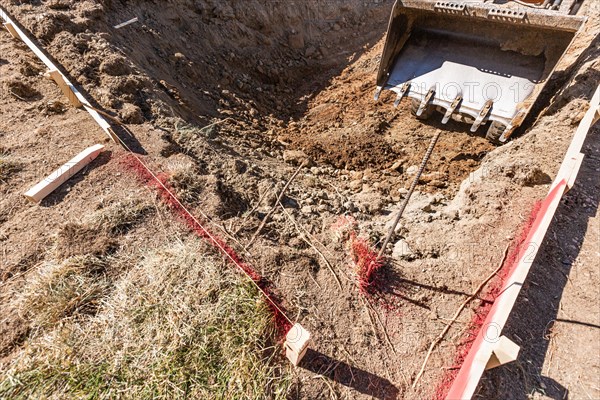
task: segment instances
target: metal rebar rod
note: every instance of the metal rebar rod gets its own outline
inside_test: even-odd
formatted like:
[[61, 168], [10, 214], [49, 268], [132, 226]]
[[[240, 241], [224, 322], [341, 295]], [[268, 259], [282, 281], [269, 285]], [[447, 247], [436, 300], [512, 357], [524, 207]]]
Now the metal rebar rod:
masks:
[[414, 191], [430, 157], [437, 142], [442, 132], [442, 131], [438, 129], [435, 135], [434, 135], [424, 156], [418, 171], [401, 206], [392, 226], [389, 231], [381, 248], [378, 255], [378, 259], [382, 257], [389, 242], [394, 233], [395, 229], [401, 218]]

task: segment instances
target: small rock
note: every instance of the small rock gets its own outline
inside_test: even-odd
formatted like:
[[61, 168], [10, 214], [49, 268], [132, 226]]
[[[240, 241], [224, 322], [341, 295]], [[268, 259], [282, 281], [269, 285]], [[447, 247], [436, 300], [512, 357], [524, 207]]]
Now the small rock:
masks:
[[363, 181], [358, 179], [356, 180], [354, 180], [349, 183], [349, 187], [354, 191], [359, 191], [362, 189], [363, 185]]
[[399, 194], [403, 197], [407, 195], [409, 191], [408, 189], [404, 188], [399, 188], [398, 191]]
[[305, 55], [308, 59], [309, 58], [315, 55], [317, 51], [317, 50], [314, 46], [310, 46], [306, 49], [305, 54]]
[[431, 320], [439, 320], [439, 316], [436, 310], [435, 309], [431, 309], [429, 313], [429, 316]]
[[236, 173], [241, 174], [245, 173], [247, 170], [247, 164], [244, 162], [240, 160], [235, 160], [234, 163], [234, 171], [235, 169]]
[[348, 201], [344, 203], [343, 202], [343, 206], [347, 211], [352, 212], [355, 210], [355, 206], [353, 202], [349, 201]]
[[389, 169], [393, 171], [403, 172], [402, 171], [402, 162], [400, 161], [396, 161]]
[[407, 175], [414, 175], [418, 172], [419, 168], [418, 166], [414, 165], [407, 167], [406, 171], [405, 171]]
[[394, 244], [393, 253], [392, 251], [392, 256], [397, 259], [405, 258], [409, 257], [413, 255], [413, 253], [407, 242], [403, 239], [400, 239], [399, 241]]
[[384, 203], [383, 199], [380, 193], [371, 189], [367, 187], [361, 192], [353, 197], [353, 199], [357, 205], [360, 211], [364, 212], [377, 213], [381, 211], [383, 207]]
[[140, 124], [144, 122], [144, 118], [141, 110], [138, 106], [129, 103], [125, 103], [119, 113], [120, 117], [125, 123], [132, 124]]
[[448, 207], [441, 212], [441, 216], [450, 220], [458, 220], [459, 218], [459, 211], [456, 209], [449, 207]]
[[313, 211], [313, 207], [309, 205], [305, 206], [303, 206], [300, 211], [305, 214], [311, 214]]
[[333, 26], [333, 30], [336, 31], [340, 31], [341, 29], [340, 25], [336, 23]]
[[294, 49], [300, 49], [304, 48], [305, 44], [303, 35], [300, 33], [293, 33], [289, 35], [288, 40], [289, 46]]
[[303, 163], [307, 166], [312, 166], [313, 164], [312, 160], [302, 151], [298, 150], [285, 150], [283, 153], [283, 157], [284, 161], [289, 163], [293, 165], [300, 165]]

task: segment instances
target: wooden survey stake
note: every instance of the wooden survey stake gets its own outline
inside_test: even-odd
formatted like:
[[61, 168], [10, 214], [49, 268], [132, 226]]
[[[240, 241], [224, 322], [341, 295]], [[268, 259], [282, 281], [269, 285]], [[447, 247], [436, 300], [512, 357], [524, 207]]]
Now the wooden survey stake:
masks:
[[62, 166], [36, 185], [24, 194], [25, 197], [32, 202], [37, 203], [39, 202], [96, 158], [104, 149], [103, 145], [97, 144], [86, 149], [71, 160]]
[[492, 354], [486, 365], [485, 369], [491, 369], [504, 364], [511, 362], [516, 361], [520, 350], [520, 347], [505, 336], [501, 336], [495, 346]]
[[82, 105], [81, 101], [78, 98], [70, 84], [66, 82], [62, 74], [57, 70], [48, 70], [47, 75], [50, 79], [54, 80], [59, 87], [68, 99], [71, 104], [72, 105], [77, 108], [81, 107]]
[[[68, 88], [70, 93], [65, 90], [63, 85], [61, 88], [67, 94], [70, 102], [78, 107], [82, 105], [110, 138], [118, 144], [119, 139], [108, 122], [93, 108], [89, 102], [73, 85], [58, 69], [55, 63], [47, 56], [45, 52], [32, 41], [14, 22], [8, 15], [4, 9], [0, 6], [0, 21], [4, 21], [4, 25], [11, 34], [24, 42], [43, 63], [47, 66], [50, 71], [56, 70], [62, 77], [58, 82], [55, 78], [60, 87], [63, 81]], [[77, 100], [71, 99], [70, 92], [74, 94]], [[77, 101], [81, 103], [77, 106]]]
[[11, 35], [12, 37], [16, 39], [20, 39], [20, 37], [14, 27], [12, 23], [8, 22], [3, 24], [4, 26]]
[[310, 339], [310, 333], [299, 324], [296, 322], [287, 334], [285, 342], [286, 356], [292, 363], [295, 366], [297, 366], [306, 353]]

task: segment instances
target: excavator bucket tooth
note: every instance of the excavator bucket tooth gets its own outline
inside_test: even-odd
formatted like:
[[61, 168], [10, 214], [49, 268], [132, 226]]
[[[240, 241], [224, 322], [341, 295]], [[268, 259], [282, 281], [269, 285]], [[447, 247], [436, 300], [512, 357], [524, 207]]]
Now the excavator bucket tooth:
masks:
[[433, 97], [435, 94], [435, 88], [433, 87], [429, 89], [429, 90], [421, 102], [418, 109], [416, 113], [417, 116], [421, 116], [431, 101]]
[[394, 107], [398, 107], [402, 99], [407, 93], [410, 89], [410, 82], [408, 82], [404, 84], [398, 93], [396, 100], [394, 102]]
[[456, 96], [456, 97], [448, 109], [447, 109], [443, 119], [442, 120], [442, 124], [446, 124], [448, 122], [452, 115], [456, 110], [459, 106], [462, 101], [463, 98], [461, 94], [460, 94]]
[[484, 105], [480, 111], [470, 130], [472, 132], [476, 132], [479, 127], [482, 123], [488, 116], [492, 110], [493, 104], [492, 100], [488, 100]]

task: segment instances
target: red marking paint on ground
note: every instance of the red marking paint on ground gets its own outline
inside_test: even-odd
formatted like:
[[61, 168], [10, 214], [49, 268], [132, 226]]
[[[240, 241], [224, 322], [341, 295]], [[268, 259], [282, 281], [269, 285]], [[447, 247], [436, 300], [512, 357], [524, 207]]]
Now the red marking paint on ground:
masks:
[[351, 252], [352, 260], [354, 264], [358, 278], [358, 284], [361, 291], [366, 294], [370, 293], [374, 281], [375, 273], [381, 268], [383, 264], [382, 260], [378, 257], [378, 253], [371, 247], [366, 239], [358, 237], [355, 233], [351, 233], [349, 244]]
[[155, 190], [161, 200], [168, 205], [172, 212], [184, 222], [195, 234], [204, 239], [221, 251], [238, 267], [251, 279], [255, 282], [267, 297], [267, 303], [274, 315], [275, 324], [282, 338], [291, 329], [292, 325], [280, 310], [283, 310], [278, 298], [273, 292], [268, 281], [264, 278], [247, 263], [224, 241], [201, 225], [181, 204], [175, 196], [173, 191], [167, 181], [167, 175], [162, 173], [153, 175], [135, 156], [128, 154], [118, 161], [126, 169], [134, 173], [139, 180], [148, 185]]
[[[393, 288], [389, 287], [389, 277], [384, 275], [386, 271], [382, 268], [385, 263], [385, 259], [378, 259], [378, 252], [369, 243], [367, 239], [362, 238], [357, 234], [358, 224], [352, 216], [346, 215], [342, 215], [331, 225], [330, 229], [337, 239], [346, 242], [347, 248], [351, 257], [351, 267], [357, 275], [357, 285], [360, 292], [386, 311], [393, 312], [397, 312], [399, 308], [398, 299], [398, 294], [393, 292]], [[388, 295], [393, 296], [391, 300]]]
[[[556, 193], [551, 193], [543, 202], [537, 201], [532, 208], [528, 220], [522, 225], [519, 235], [514, 239], [506, 259], [499, 273], [489, 284], [488, 288], [480, 297], [483, 301], [477, 310], [470, 323], [461, 343], [459, 343], [457, 352], [455, 356], [452, 369], [447, 370], [441, 381], [437, 386], [434, 397], [437, 400], [445, 399], [456, 383], [460, 388], [451, 394], [452, 398], [462, 398], [461, 394], [466, 386], [469, 376], [469, 370], [475, 355], [483, 340], [481, 329], [490, 317], [494, 315], [495, 300], [505, 288], [505, 284], [513, 273], [519, 261], [529, 245], [531, 236], [537, 230], [544, 215], [548, 208], [549, 204]], [[463, 364], [468, 365], [468, 369], [464, 372], [461, 368]]]

